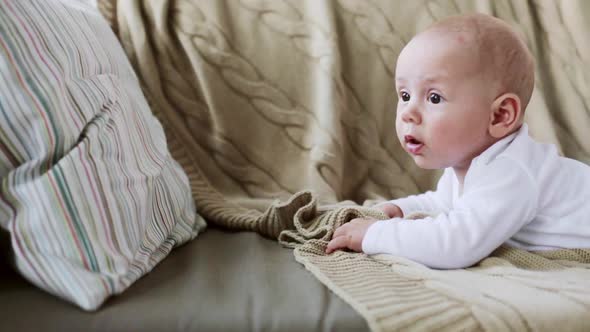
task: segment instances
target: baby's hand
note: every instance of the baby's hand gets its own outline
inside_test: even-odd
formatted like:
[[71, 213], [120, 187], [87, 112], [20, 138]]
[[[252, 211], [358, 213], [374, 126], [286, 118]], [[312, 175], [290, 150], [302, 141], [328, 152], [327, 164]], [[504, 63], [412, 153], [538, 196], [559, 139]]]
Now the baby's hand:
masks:
[[381, 210], [383, 212], [390, 218], [394, 218], [396, 217], [403, 218], [404, 215], [401, 209], [396, 205], [392, 203], [386, 203], [378, 206], [377, 209]]
[[378, 220], [371, 218], [357, 218], [337, 228], [334, 233], [332, 239], [328, 244], [326, 250], [326, 254], [329, 254], [338, 249], [347, 248], [357, 252], [362, 252], [362, 242], [368, 228]]

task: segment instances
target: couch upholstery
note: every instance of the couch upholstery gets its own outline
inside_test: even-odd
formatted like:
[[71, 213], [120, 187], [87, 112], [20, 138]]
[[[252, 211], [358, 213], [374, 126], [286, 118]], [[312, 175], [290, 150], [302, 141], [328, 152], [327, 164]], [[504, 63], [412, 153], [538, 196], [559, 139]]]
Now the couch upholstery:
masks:
[[293, 259], [292, 250], [281, 247], [278, 243], [251, 232], [229, 232], [213, 228], [201, 234], [198, 241], [191, 242], [177, 249], [150, 273], [131, 286], [123, 295], [112, 297], [99, 311], [92, 313], [85, 312], [34, 287], [18, 275], [4, 267], [0, 274], [0, 331], [109, 331], [113, 332], [138, 331], [303, 331], [366, 331], [367, 325], [363, 318], [347, 304], [324, 286]]

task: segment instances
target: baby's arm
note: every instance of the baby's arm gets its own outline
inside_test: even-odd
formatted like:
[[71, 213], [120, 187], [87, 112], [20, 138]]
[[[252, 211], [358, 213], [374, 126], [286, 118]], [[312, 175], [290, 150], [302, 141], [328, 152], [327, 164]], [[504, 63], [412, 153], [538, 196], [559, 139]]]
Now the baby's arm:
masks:
[[[390, 218], [404, 218], [404, 211], [395, 203], [400, 203], [405, 209], [406, 215], [416, 211], [433, 212], [445, 211], [449, 207], [452, 193], [452, 181], [453, 173], [450, 169], [445, 171], [438, 183], [436, 192], [428, 192], [424, 194], [412, 196], [406, 198], [380, 203], [374, 207], [382, 211]], [[334, 233], [331, 240], [328, 244], [326, 250], [328, 254], [338, 249], [347, 248], [357, 252], [362, 251], [362, 246], [363, 240], [368, 229], [376, 220], [368, 218], [357, 218], [339, 227]]]
[[446, 211], [450, 208], [451, 204], [453, 189], [453, 182], [454, 172], [450, 169], [446, 169], [438, 182], [436, 191], [429, 191], [425, 193], [411, 196], [382, 203], [376, 205], [375, 208], [379, 209], [385, 213], [391, 218], [406, 216], [414, 212], [426, 212], [437, 213]]
[[390, 218], [403, 218], [404, 215], [401, 209], [396, 205], [390, 202], [387, 202], [379, 204], [374, 208], [376, 208], [380, 210], [386, 215]]
[[535, 216], [538, 191], [529, 173], [519, 165], [506, 158], [501, 158], [484, 167], [481, 174], [469, 174], [470, 187], [456, 203], [454, 208], [445, 213], [441, 213], [437, 217], [408, 221], [402, 219], [377, 221], [371, 224], [366, 231], [362, 243], [362, 250], [368, 254], [382, 253], [402, 256], [434, 268], [463, 268], [471, 265], [486, 257], [495, 249], [514, 235]]

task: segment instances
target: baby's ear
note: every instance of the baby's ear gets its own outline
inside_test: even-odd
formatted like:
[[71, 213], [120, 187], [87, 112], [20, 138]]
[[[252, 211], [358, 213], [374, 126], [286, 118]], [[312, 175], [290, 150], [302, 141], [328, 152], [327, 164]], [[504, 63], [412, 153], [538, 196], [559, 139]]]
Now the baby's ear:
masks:
[[491, 136], [498, 139], [502, 138], [509, 134], [520, 125], [522, 116], [521, 115], [522, 111], [520, 98], [514, 93], [506, 93], [493, 100], [490, 116], [490, 120], [488, 130]]

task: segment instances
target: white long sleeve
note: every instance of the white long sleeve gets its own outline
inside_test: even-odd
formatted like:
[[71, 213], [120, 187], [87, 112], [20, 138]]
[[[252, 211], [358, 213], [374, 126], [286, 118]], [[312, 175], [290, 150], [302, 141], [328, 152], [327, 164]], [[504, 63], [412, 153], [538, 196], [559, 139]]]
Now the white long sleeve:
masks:
[[[534, 183], [524, 169], [516, 166], [510, 159], [503, 158], [494, 161], [482, 176], [465, 178], [471, 182], [470, 186], [477, 189], [464, 193], [449, 212], [440, 214], [436, 217], [417, 220], [394, 219], [378, 221], [369, 228], [362, 243], [363, 251], [368, 254], [386, 253], [405, 257], [434, 268], [443, 268], [447, 269], [467, 267], [482, 259], [507, 240], [534, 217], [537, 198]], [[498, 199], [489, 200], [490, 196]]]
[[392, 201], [400, 206], [405, 215], [416, 211], [440, 213], [437, 217], [414, 220], [397, 218], [376, 222], [368, 229], [362, 243], [363, 251], [368, 254], [382, 253], [402, 256], [434, 268], [463, 268], [478, 262], [504, 243], [528, 250], [543, 250], [563, 248], [590, 248], [590, 167], [580, 162], [559, 156], [554, 146], [535, 142], [528, 135], [528, 128], [524, 124], [520, 131], [498, 142], [473, 159], [465, 178], [462, 196], [458, 194], [458, 182], [452, 169], [447, 169], [440, 181], [435, 192]]
[[398, 206], [402, 211], [405, 217], [414, 212], [429, 212], [434, 214], [442, 212], [446, 212], [452, 207], [453, 189], [454, 191], [453, 185], [455, 178], [454, 172], [450, 168], [445, 170], [438, 182], [437, 187], [435, 191], [428, 191], [422, 194], [409, 196], [404, 198], [397, 199], [386, 202], [388, 203], [392, 203]]

